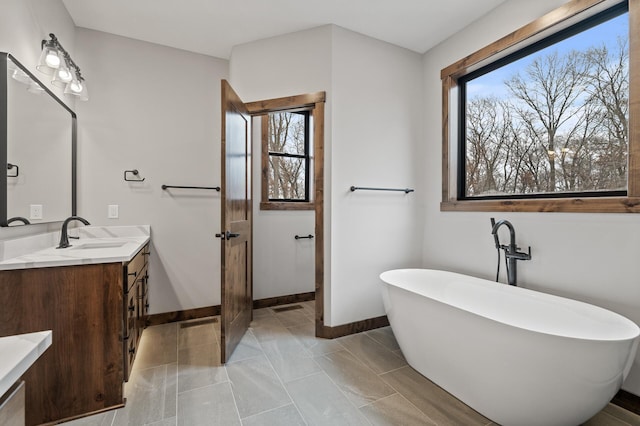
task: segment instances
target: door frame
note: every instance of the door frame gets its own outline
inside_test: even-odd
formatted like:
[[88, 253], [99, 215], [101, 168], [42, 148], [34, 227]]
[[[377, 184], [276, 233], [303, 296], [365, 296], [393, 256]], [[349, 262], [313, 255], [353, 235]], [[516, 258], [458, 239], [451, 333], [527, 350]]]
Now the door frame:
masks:
[[324, 141], [325, 109], [326, 93], [325, 91], [245, 103], [251, 117], [262, 116], [272, 112], [301, 108], [308, 109], [313, 119], [313, 127], [314, 191], [313, 200], [315, 215], [315, 332], [317, 337], [330, 337], [324, 324], [324, 268], [325, 248], [324, 239], [325, 235], [324, 218]]

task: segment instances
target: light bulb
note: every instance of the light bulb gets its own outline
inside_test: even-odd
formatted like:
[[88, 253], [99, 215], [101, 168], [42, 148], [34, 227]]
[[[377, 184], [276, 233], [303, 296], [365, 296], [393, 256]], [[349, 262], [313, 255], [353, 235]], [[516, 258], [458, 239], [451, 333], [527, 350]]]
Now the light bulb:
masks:
[[83, 87], [81, 82], [77, 81], [72, 81], [69, 86], [70, 90], [73, 92], [77, 94], [81, 92], [82, 92]]
[[52, 68], [58, 68], [60, 65], [61, 61], [59, 56], [58, 55], [57, 51], [53, 50], [49, 50], [46, 55], [45, 60], [46, 65]]
[[69, 70], [64, 68], [60, 68], [57, 75], [58, 75], [59, 79], [64, 82], [68, 82], [72, 80], [72, 74]]

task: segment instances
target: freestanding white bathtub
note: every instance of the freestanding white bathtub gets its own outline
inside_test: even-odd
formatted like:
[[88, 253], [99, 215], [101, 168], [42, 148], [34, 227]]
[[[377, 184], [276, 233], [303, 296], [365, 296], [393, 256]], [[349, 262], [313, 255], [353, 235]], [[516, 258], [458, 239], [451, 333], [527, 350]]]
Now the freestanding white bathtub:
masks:
[[640, 330], [636, 324], [621, 315], [586, 303], [450, 272], [421, 269], [405, 269], [382, 272], [384, 306], [393, 331], [408, 362], [413, 368], [488, 418], [505, 426], [578, 425], [592, 417], [606, 405], [620, 388], [630, 369], [637, 349]]

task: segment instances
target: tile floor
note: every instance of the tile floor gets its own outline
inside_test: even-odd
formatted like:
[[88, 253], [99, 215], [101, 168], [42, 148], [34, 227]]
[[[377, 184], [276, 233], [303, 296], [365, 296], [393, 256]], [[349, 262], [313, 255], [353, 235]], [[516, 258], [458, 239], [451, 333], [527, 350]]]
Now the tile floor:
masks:
[[[227, 365], [220, 365], [218, 341], [219, 329], [218, 317], [150, 327], [144, 331], [138, 356], [130, 379], [125, 388], [127, 403], [124, 408], [80, 419], [66, 424], [76, 426], [92, 425], [101, 426], [132, 425], [136, 426], [263, 425], [494, 425], [490, 421], [430, 382], [407, 365], [389, 327], [331, 340], [314, 338], [314, 302], [304, 302], [301, 309], [277, 312], [269, 308], [254, 311], [254, 321]], [[588, 426], [640, 425], [640, 417], [611, 404], [588, 422]]]

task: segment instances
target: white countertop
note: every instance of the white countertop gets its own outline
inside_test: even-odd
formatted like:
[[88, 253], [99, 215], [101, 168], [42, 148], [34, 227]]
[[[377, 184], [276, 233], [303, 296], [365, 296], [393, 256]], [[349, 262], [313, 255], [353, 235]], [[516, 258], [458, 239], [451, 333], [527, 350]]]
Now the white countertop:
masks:
[[6, 393], [12, 386], [27, 370], [45, 351], [52, 344], [52, 330], [11, 336], [0, 338], [0, 397]]
[[81, 239], [70, 239], [71, 248], [57, 249], [56, 245], [17, 256], [0, 261], [0, 270], [26, 269], [89, 264], [124, 262], [130, 261], [134, 256], [150, 239], [149, 226], [133, 227], [126, 227], [88, 227], [76, 228]]

